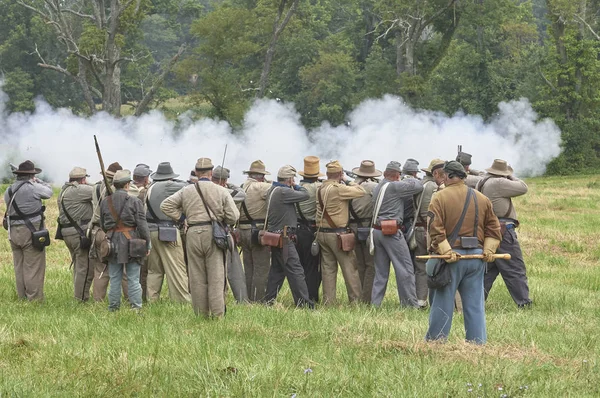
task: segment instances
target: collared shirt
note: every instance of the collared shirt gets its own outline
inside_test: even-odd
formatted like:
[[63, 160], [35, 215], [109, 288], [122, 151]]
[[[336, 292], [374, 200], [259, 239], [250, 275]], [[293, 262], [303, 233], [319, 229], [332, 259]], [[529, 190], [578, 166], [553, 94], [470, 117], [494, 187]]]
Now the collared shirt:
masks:
[[[86, 184], [80, 184], [76, 182], [66, 182], [63, 186], [57, 200], [59, 212], [59, 221], [62, 227], [71, 223], [65, 213], [65, 208], [71, 218], [85, 230], [93, 214], [93, 207], [92, 200], [94, 191], [94, 187]], [[63, 236], [68, 236], [78, 234], [77, 230], [73, 227], [62, 228], [61, 231]]]
[[[317, 191], [317, 204], [316, 223], [318, 227], [327, 228], [342, 228], [348, 226], [349, 216], [349, 202], [350, 200], [364, 196], [366, 193], [365, 189], [352, 181], [347, 185], [336, 180], [326, 180]], [[321, 201], [326, 209], [328, 214], [335, 225], [331, 226], [324, 215], [323, 208]], [[321, 200], [318, 199], [320, 194]]]
[[[11, 185], [10, 189], [13, 194], [14, 200], [21, 211], [24, 215], [33, 214], [42, 210], [42, 199], [49, 199], [53, 193], [51, 186], [44, 182], [38, 182], [31, 179], [27, 180], [18, 180]], [[8, 210], [8, 217], [19, 217], [15, 209], [13, 203]], [[10, 204], [11, 198], [7, 189], [4, 194], [4, 201], [7, 207]], [[10, 219], [10, 225], [21, 225], [25, 224], [25, 220], [16, 220]], [[41, 215], [28, 219], [33, 223], [41, 221]]]
[[373, 191], [373, 202], [376, 207], [377, 197], [384, 184], [389, 183], [389, 185], [386, 189], [378, 215], [377, 224], [382, 220], [396, 220], [400, 224], [404, 223], [405, 200], [412, 200], [413, 196], [423, 191], [423, 186], [420, 181], [414, 178], [407, 179], [403, 181], [391, 181], [384, 178]]
[[[465, 204], [468, 188], [464, 182], [460, 182], [446, 186], [443, 190], [435, 194], [432, 199], [428, 209], [428, 230], [431, 243], [431, 249], [437, 252], [438, 246], [441, 242], [447, 239], [447, 235], [451, 233], [458, 223]], [[501, 240], [500, 225], [498, 220], [493, 211], [491, 201], [485, 196], [478, 191], [472, 190], [477, 196], [478, 208], [479, 212], [477, 228], [477, 236], [480, 246], [482, 246], [485, 238], [490, 237]], [[471, 198], [468, 209], [460, 229], [458, 236], [474, 236], [475, 216], [475, 207], [473, 198]], [[452, 247], [457, 247], [457, 242], [449, 242]]]
[[303, 201], [309, 198], [309, 192], [303, 187], [298, 186], [297, 190], [288, 186], [274, 181], [272, 188], [269, 192], [268, 199], [268, 212], [267, 227], [269, 231], [276, 231], [283, 230], [284, 226], [295, 227], [297, 223], [295, 204]]

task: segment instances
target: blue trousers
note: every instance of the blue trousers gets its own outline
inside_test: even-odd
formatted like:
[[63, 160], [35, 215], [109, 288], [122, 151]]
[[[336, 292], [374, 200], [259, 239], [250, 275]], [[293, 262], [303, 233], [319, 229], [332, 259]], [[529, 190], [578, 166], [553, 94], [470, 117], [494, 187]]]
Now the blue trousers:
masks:
[[[431, 309], [429, 319], [429, 328], [426, 335], [426, 340], [446, 340], [450, 332], [454, 310], [454, 302], [456, 291], [460, 292], [462, 302], [466, 335], [466, 341], [484, 345], [487, 339], [484, 306], [484, 289], [483, 285], [485, 269], [485, 263], [481, 260], [460, 260], [449, 265], [451, 274], [451, 282], [443, 288], [430, 290]], [[455, 249], [459, 254], [482, 254], [482, 249], [471, 249], [467, 250]]]
[[109, 310], [116, 310], [120, 308], [121, 294], [121, 283], [123, 275], [123, 268], [126, 267], [128, 287], [128, 294], [129, 300], [133, 309], [141, 309], [142, 305], [142, 289], [139, 281], [141, 265], [136, 262], [131, 262], [127, 264], [111, 263], [108, 265], [109, 271], [110, 283], [108, 296], [109, 306]]

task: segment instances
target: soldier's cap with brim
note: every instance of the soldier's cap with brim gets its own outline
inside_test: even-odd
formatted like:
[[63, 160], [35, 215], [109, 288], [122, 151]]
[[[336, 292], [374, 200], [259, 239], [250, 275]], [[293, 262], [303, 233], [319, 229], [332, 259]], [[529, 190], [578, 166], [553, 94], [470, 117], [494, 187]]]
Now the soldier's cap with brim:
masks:
[[466, 177], [467, 175], [463, 165], [457, 161], [449, 161], [444, 164], [444, 171], [449, 174], [453, 173], [463, 177]]
[[74, 167], [69, 174], [69, 178], [72, 179], [79, 178], [90, 177], [89, 173], [88, 175], [86, 169], [81, 167]]
[[148, 167], [144, 165], [145, 166], [136, 166], [135, 170], [134, 168], [133, 174], [134, 176], [143, 177], [147, 177], [151, 175], [152, 171]]
[[151, 177], [153, 181], [164, 181], [172, 179], [179, 177], [179, 174], [174, 173], [170, 162], [162, 162], [157, 166], [157, 171], [152, 174]]
[[[117, 162], [113, 162], [115, 163], [110, 164], [106, 170], [106, 176], [109, 178], [113, 178], [116, 172], [120, 170], [123, 170], [122, 166]], [[102, 172], [99, 173], [102, 175]]]
[[214, 169], [214, 165], [212, 164], [212, 160], [209, 158], [199, 158], [196, 163], [195, 168], [196, 170], [201, 171], [206, 171]]
[[464, 166], [470, 166], [472, 162], [472, 155], [468, 153], [464, 152], [459, 152], [456, 158], [456, 161], [460, 163]]
[[375, 168], [375, 163], [370, 160], [362, 160], [360, 166], [352, 169], [352, 172], [358, 176], [363, 177], [380, 177], [383, 173]]
[[277, 177], [280, 178], [292, 178], [296, 176], [297, 172], [297, 171], [293, 166], [289, 165], [285, 165], [279, 169]]
[[509, 166], [508, 164], [505, 160], [499, 159], [495, 159], [491, 167], [484, 170], [488, 173], [493, 175], [504, 176], [508, 176], [512, 174], [513, 173], [509, 170]]
[[432, 174], [434, 170], [439, 169], [444, 167], [445, 161], [442, 159], [437, 158], [432, 160], [427, 168], [420, 169], [424, 172]]
[[402, 172], [405, 173], [411, 172], [415, 172], [419, 173], [420, 171], [418, 167], [419, 163], [416, 159], [409, 158], [405, 163], [402, 169]]
[[22, 163], [21, 163], [17, 169], [12, 171], [14, 173], [12, 174], [21, 175], [25, 175], [38, 174], [42, 172], [42, 170], [38, 168], [36, 168], [33, 162], [29, 160], [27, 160]]
[[131, 171], [129, 170], [125, 169], [123, 170], [118, 170], [115, 174], [113, 178], [113, 184], [124, 183], [126, 183], [131, 182], [132, 178]]
[[257, 174], [270, 175], [271, 173], [267, 171], [266, 172], [266, 167], [263, 161], [261, 160], [256, 160], [251, 163], [249, 170], [243, 171], [243, 174]]
[[395, 171], [400, 173], [402, 170], [402, 165], [400, 162], [396, 161], [390, 161], [386, 167], [386, 170]]
[[333, 160], [326, 164], [326, 167], [327, 173], [335, 174], [343, 171], [343, 168], [341, 164], [338, 160]]
[[213, 179], [220, 180], [226, 180], [231, 177], [230, 176], [230, 169], [222, 167], [223, 166], [218, 166], [213, 170], [212, 177]]

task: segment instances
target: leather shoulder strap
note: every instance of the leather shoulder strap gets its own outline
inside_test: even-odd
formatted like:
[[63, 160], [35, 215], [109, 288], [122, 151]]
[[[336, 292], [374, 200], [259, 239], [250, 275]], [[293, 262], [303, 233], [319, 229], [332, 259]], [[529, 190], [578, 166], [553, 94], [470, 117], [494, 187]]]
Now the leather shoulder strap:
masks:
[[326, 202], [325, 205], [321, 196], [321, 192], [323, 187], [322, 185], [318, 190], [318, 195], [319, 202], [322, 208], [323, 215], [326, 219], [331, 229], [332, 228], [337, 228], [337, 226], [333, 221], [327, 211], [326, 206]]
[[467, 194], [465, 202], [462, 213], [458, 222], [450, 235], [447, 237], [451, 247], [457, 239], [468, 209], [471, 197], [473, 194], [473, 188], [468, 188]]
[[68, 212], [64, 204], [64, 194], [67, 192], [65, 191], [69, 188], [66, 188], [61, 197], [61, 206], [65, 215], [71, 224], [76, 230], [81, 237], [85, 236], [85, 234], [79, 224], [75, 222], [75, 221]]

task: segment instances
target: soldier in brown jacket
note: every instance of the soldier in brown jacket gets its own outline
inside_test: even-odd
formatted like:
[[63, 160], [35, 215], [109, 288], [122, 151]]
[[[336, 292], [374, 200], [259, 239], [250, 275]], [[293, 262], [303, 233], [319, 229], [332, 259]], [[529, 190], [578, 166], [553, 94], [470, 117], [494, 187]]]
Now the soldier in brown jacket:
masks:
[[[451, 257], [446, 260], [451, 275], [450, 282], [441, 288], [431, 289], [430, 296], [432, 301], [426, 340], [446, 340], [449, 334], [452, 322], [455, 293], [459, 290], [463, 301], [463, 306], [466, 340], [478, 344], [484, 344], [487, 339], [484, 304], [483, 280], [485, 268], [484, 261], [488, 261], [495, 252], [500, 242], [500, 225], [493, 211], [491, 202], [482, 194], [466, 186], [464, 181], [467, 175], [462, 165], [454, 160], [443, 166], [447, 176], [444, 189], [433, 196], [428, 211], [428, 230], [431, 241], [430, 251]], [[468, 203], [463, 222], [457, 232], [457, 239], [451, 243], [448, 239], [458, 225], [466, 203]], [[478, 259], [462, 260], [460, 256], [467, 254], [484, 254], [483, 261]], [[477, 243], [473, 245], [463, 246], [461, 237], [476, 237]]]
[[317, 231], [317, 238], [321, 249], [322, 263], [323, 303], [328, 304], [335, 304], [336, 296], [337, 272], [339, 263], [346, 285], [349, 301], [354, 302], [360, 299], [361, 292], [361, 285], [356, 262], [356, 257], [354, 251], [345, 252], [338, 245], [338, 234], [347, 232], [349, 219], [349, 200], [364, 196], [367, 192], [359, 185], [345, 180], [342, 165], [337, 161], [332, 161], [326, 165], [328, 178], [317, 191], [317, 211], [316, 215]]
[[250, 169], [243, 172], [249, 176], [242, 186], [247, 198], [241, 204], [240, 212], [239, 229], [243, 253], [242, 253], [249, 299], [251, 302], [262, 301], [265, 297], [270, 264], [270, 252], [269, 247], [260, 245], [258, 241], [258, 231], [263, 228], [267, 209], [267, 194], [271, 187], [270, 183], [265, 182], [265, 176], [270, 174], [261, 160], [257, 160], [251, 163]]
[[163, 201], [160, 207], [163, 213], [174, 220], [180, 220], [184, 214], [188, 224], [186, 239], [186, 245], [190, 286], [190, 290], [194, 312], [198, 315], [221, 317], [225, 315], [225, 299], [226, 257], [224, 251], [220, 249], [214, 241], [212, 221], [218, 221], [227, 225], [235, 224], [239, 217], [239, 212], [229, 191], [225, 188], [211, 182], [213, 166], [211, 159], [207, 158], [199, 158], [196, 164], [196, 171], [199, 181], [195, 184], [185, 187]]
[[520, 224], [511, 198], [523, 195], [528, 191], [527, 184], [513, 175], [506, 161], [497, 158], [491, 167], [486, 170], [488, 174], [478, 185], [477, 189], [490, 199], [493, 205], [494, 212], [499, 219], [502, 227], [502, 240], [498, 252], [502, 254], [507, 253], [511, 255], [511, 260], [498, 259], [488, 264], [488, 270], [485, 276], [484, 285], [486, 299], [498, 274], [501, 275], [511, 296], [520, 309], [531, 305], [532, 301], [529, 296], [529, 291], [525, 265], [515, 229]]

